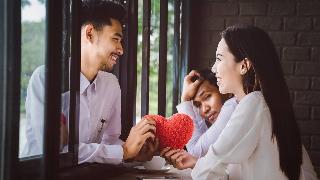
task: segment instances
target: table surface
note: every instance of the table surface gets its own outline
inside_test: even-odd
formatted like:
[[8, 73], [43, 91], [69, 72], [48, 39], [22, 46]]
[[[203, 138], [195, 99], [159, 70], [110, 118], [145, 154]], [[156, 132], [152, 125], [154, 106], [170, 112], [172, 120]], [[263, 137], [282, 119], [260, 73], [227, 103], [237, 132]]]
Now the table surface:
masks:
[[[188, 180], [192, 180], [191, 175], [191, 169], [179, 170], [173, 167], [174, 166], [169, 166], [170, 168], [170, 170], [166, 172], [159, 172], [143, 170], [137, 169], [133, 167], [124, 168], [123, 172], [124, 173], [120, 175], [112, 178], [109, 180], [138, 180], [138, 177], [147, 177], [148, 179], [152, 179], [152, 177], [158, 177], [157, 179], [161, 178], [164, 179], [170, 179]], [[164, 178], [167, 177], [169, 178]]]

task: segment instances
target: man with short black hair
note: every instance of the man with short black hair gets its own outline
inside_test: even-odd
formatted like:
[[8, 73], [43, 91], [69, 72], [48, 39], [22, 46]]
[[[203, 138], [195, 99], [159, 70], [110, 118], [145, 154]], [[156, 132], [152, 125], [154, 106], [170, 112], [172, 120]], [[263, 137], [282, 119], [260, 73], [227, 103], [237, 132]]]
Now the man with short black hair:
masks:
[[[143, 161], [150, 159], [158, 146], [158, 141], [155, 137], [154, 133], [156, 129], [154, 120], [142, 119], [137, 125], [132, 128], [126, 141], [122, 142], [119, 138], [121, 131], [121, 92], [118, 80], [113, 74], [109, 73], [117, 62], [123, 53], [122, 40], [123, 36], [122, 31], [122, 23], [125, 13], [125, 9], [122, 4], [114, 0], [83, 0], [81, 11], [81, 62], [80, 85], [80, 105], [79, 128], [79, 163], [88, 162], [93, 162], [118, 164], [124, 161], [130, 161], [134, 160]], [[35, 115], [39, 113], [37, 106], [43, 106], [43, 93], [39, 85], [44, 87], [44, 70], [43, 66], [35, 70], [29, 82], [26, 106], [28, 126], [27, 133], [27, 143], [26, 154], [41, 154], [43, 127], [38, 129], [38, 123], [44, 122]], [[62, 101], [62, 111], [65, 117], [69, 117], [69, 92], [63, 94]]]

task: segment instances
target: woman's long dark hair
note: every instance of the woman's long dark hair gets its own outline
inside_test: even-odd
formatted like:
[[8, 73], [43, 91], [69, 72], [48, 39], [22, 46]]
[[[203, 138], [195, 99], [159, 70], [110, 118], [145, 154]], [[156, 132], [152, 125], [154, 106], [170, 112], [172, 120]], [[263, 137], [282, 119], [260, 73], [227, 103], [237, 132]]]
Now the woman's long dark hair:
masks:
[[280, 162], [280, 168], [290, 180], [298, 180], [300, 176], [300, 167], [302, 163], [302, 147], [299, 130], [296, 122], [288, 88], [284, 78], [279, 58], [276, 52], [276, 50], [268, 34], [259, 28], [251, 26], [242, 26], [238, 25], [229, 27], [221, 33], [222, 38], [223, 38], [228, 46], [230, 51], [235, 57], [235, 62], [240, 62], [246, 58], [250, 61], [252, 65], [248, 72], [243, 77], [244, 92], [247, 94], [256, 90], [261, 90], [268, 106], [270, 110], [272, 121], [272, 134], [271, 141], [276, 137], [279, 152]]

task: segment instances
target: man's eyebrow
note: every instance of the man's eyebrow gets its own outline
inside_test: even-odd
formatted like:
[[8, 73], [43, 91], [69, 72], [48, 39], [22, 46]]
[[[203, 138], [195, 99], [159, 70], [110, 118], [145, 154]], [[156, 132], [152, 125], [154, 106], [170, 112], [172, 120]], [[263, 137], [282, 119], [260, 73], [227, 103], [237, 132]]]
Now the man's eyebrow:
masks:
[[221, 54], [217, 54], [216, 57], [220, 56], [224, 56]]
[[115, 33], [114, 35], [119, 37], [122, 38], [123, 37], [122, 34], [118, 33]]
[[199, 97], [201, 97], [205, 92], [205, 90], [203, 90], [199, 93]]

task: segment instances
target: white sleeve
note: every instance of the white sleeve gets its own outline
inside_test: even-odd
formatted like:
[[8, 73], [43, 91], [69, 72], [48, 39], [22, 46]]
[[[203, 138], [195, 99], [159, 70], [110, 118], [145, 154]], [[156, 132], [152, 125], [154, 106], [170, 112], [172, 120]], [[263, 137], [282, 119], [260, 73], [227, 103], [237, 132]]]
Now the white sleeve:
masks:
[[227, 166], [231, 163], [235, 164], [240, 163], [248, 159], [253, 152], [257, 145], [259, 136], [260, 135], [263, 123], [262, 122], [266, 120], [269, 111], [266, 107], [262, 98], [251, 94], [250, 94], [242, 99], [232, 115], [231, 118], [226, 126], [215, 143], [216, 144], [211, 145], [206, 155], [198, 160], [191, 174], [193, 179], [217, 179], [221, 178], [224, 174]]
[[122, 162], [123, 158], [123, 149], [121, 145], [110, 145], [94, 143], [88, 143], [90, 144], [83, 143], [79, 143], [79, 163], [90, 162], [104, 163], [113, 164], [119, 164]]
[[199, 158], [205, 155], [207, 152], [210, 146], [211, 145], [215, 143], [222, 131], [225, 127], [229, 120], [237, 104], [233, 103], [234, 99], [231, 99], [225, 103], [221, 109], [217, 119], [213, 125], [204, 133], [197, 139], [193, 142], [188, 144], [187, 149], [188, 147], [188, 152], [194, 156]]
[[205, 133], [207, 130], [208, 129], [204, 119], [200, 116], [199, 109], [194, 106], [193, 107], [192, 101], [185, 101], [176, 106], [178, 113], [181, 113], [189, 115], [192, 118], [194, 126], [194, 130], [191, 138], [188, 142], [186, 146], [189, 152], [194, 155], [195, 154], [201, 154], [201, 149], [195, 149], [194, 147], [201, 135]]
[[26, 112], [26, 134], [27, 142], [26, 146], [24, 150], [23, 156], [28, 156], [42, 154], [43, 150], [42, 146], [43, 142], [44, 108], [44, 102], [45, 80], [45, 67], [40, 65], [33, 73], [29, 81], [27, 91], [27, 95], [25, 104]]

